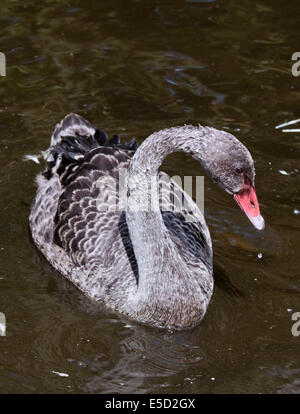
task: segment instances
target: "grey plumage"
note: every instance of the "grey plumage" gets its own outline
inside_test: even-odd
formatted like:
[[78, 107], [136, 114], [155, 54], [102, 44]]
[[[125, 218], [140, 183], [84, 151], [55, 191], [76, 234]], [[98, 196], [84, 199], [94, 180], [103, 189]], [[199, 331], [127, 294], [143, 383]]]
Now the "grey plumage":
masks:
[[[161, 131], [153, 134], [138, 148], [135, 140], [121, 145], [118, 135], [109, 140], [104, 132], [97, 129], [79, 115], [69, 114], [56, 127], [51, 139], [51, 145], [46, 153], [47, 169], [36, 178], [38, 189], [31, 208], [29, 222], [34, 242], [54, 268], [70, 280], [91, 299], [102, 303], [111, 309], [145, 324], [174, 329], [184, 329], [197, 325], [203, 318], [213, 290], [211, 239], [203, 215], [193, 201], [179, 189], [179, 197], [184, 196], [184, 206], [179, 212], [163, 208], [167, 195], [162, 192], [160, 203], [153, 211], [134, 210], [133, 205], [143, 206], [148, 197], [147, 184], [151, 175], [158, 175], [160, 184], [169, 177], [158, 170], [163, 158], [171, 152], [178, 150], [187, 152], [200, 161], [214, 180], [218, 181], [218, 173], [210, 168], [209, 154], [213, 152], [209, 142], [223, 140], [223, 150], [230, 146], [246, 158], [254, 181], [254, 171], [252, 158], [244, 146], [232, 135], [211, 128], [184, 126]], [[122, 169], [128, 171], [128, 187], [125, 209], [111, 209], [111, 198], [118, 199], [119, 173]], [[221, 184], [223, 171], [221, 167], [219, 176]], [[187, 219], [190, 214], [194, 217], [192, 223]], [[239, 185], [235, 176], [234, 189]], [[112, 179], [117, 183], [117, 187], [112, 187]], [[225, 190], [230, 191], [227, 180]]]

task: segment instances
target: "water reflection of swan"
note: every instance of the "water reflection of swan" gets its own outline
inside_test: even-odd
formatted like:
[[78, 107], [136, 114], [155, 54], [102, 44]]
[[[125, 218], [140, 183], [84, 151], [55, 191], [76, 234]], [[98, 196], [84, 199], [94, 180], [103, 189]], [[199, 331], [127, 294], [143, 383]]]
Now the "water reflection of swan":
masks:
[[[200, 364], [203, 358], [207, 357], [207, 353], [197, 345], [192, 346], [198, 338], [194, 331], [180, 332], [170, 334], [166, 331], [158, 331], [132, 325], [127, 331], [124, 327], [119, 327], [118, 331], [122, 333], [123, 338], [117, 345], [118, 351], [103, 368], [104, 363], [103, 359], [86, 361], [88, 369], [94, 372], [85, 381], [83, 388], [83, 392], [94, 393], [100, 392], [104, 394], [113, 393], [148, 393], [150, 389], [160, 393], [165, 390], [177, 388], [176, 379], [176, 375], [194, 368]], [[181, 382], [177, 392], [181, 392], [182, 386]]]
[[[183, 126], [171, 128], [154, 133], [137, 149], [135, 140], [121, 145], [118, 135], [108, 141], [105, 133], [95, 128], [87, 121], [75, 114], [70, 114], [56, 126], [46, 158], [48, 165], [46, 171], [37, 177], [38, 190], [30, 212], [30, 226], [34, 242], [51, 264], [91, 298], [114, 310], [146, 324], [175, 329], [189, 328], [199, 324], [205, 313], [213, 291], [211, 238], [204, 217], [192, 199], [182, 192], [185, 203], [180, 211], [164, 208], [164, 193], [160, 205], [158, 198], [152, 197], [152, 210], [144, 209], [148, 202], [151, 177], [158, 175], [161, 182], [168, 176], [158, 170], [164, 158], [174, 151], [184, 151], [199, 161], [212, 179], [234, 197], [256, 228], [263, 229], [264, 223], [260, 214], [254, 186], [254, 165], [249, 151], [231, 134], [208, 127]], [[125, 212], [111, 208], [111, 198], [117, 199], [117, 188], [112, 189], [106, 178], [113, 178], [118, 182], [120, 169], [127, 170], [128, 182]]]

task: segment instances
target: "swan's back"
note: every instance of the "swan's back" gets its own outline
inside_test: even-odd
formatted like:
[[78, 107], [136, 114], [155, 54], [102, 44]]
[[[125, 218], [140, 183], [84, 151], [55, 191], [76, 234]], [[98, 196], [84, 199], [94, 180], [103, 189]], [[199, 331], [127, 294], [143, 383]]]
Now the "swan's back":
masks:
[[[34, 242], [54, 268], [69, 279], [91, 298], [101, 302], [113, 309], [126, 313], [124, 306], [129, 295], [137, 290], [139, 276], [138, 269], [127, 225], [125, 212], [112, 207], [112, 199], [118, 202], [119, 169], [127, 170], [137, 146], [135, 139], [125, 144], [121, 144], [118, 135], [109, 140], [104, 132], [96, 129], [87, 121], [75, 114], [70, 114], [57, 125], [51, 139], [51, 147], [46, 151], [47, 169], [37, 177], [38, 190], [31, 208], [30, 219], [30, 226]], [[183, 260], [191, 266], [204, 266], [211, 271], [211, 260], [212, 256], [210, 237], [203, 217], [192, 200], [187, 197], [187, 207], [180, 212], [162, 211], [164, 223]], [[190, 224], [186, 219], [188, 210], [194, 211], [199, 220]], [[161, 179], [167, 176], [163, 173], [158, 173]]]

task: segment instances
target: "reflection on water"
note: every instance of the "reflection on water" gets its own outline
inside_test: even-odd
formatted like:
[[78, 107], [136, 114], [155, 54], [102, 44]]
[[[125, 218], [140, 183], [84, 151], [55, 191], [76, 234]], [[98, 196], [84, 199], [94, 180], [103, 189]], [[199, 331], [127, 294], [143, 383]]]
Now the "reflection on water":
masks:
[[[291, 335], [291, 313], [300, 311], [299, 252], [300, 225], [299, 164], [299, 134], [284, 134], [274, 126], [299, 117], [300, 80], [291, 75], [291, 54], [298, 50], [299, 40], [295, 16], [299, 8], [297, 0], [284, 4], [280, 1], [254, 3], [247, 0], [183, 0], [143, 2], [139, 0], [117, 1], [48, 1], [38, 5], [31, 2], [3, 0], [0, 21], [0, 50], [7, 56], [7, 76], [0, 79], [0, 183], [1, 187], [0, 254], [0, 311], [5, 313], [7, 321], [7, 336], [0, 339], [0, 392], [74, 392], [235, 393], [299, 393], [299, 339]], [[215, 291], [206, 317], [200, 326], [190, 331], [177, 333], [148, 328], [128, 321], [94, 305], [73, 286], [50, 268], [31, 244], [27, 226], [28, 210], [35, 191], [33, 180], [40, 168], [38, 164], [23, 161], [25, 154], [37, 154], [48, 146], [52, 127], [70, 111], [78, 112], [111, 134], [118, 133], [125, 140], [134, 136], [140, 142], [155, 130], [175, 125], [202, 123], [229, 131], [246, 143], [256, 162], [256, 187], [266, 225], [264, 233], [255, 233], [230, 196], [222, 192], [206, 179], [205, 213], [214, 241]], [[171, 175], [201, 175], [202, 171], [196, 161], [182, 154], [173, 154], [164, 163], [164, 169]]]

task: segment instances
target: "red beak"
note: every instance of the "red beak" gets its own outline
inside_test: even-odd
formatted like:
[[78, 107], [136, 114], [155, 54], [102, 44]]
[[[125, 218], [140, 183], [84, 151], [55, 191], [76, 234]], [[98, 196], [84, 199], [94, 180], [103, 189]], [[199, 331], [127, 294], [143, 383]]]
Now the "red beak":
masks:
[[260, 213], [260, 211], [256, 193], [254, 186], [252, 186], [250, 181], [245, 175], [245, 181], [244, 185], [242, 189], [239, 193], [234, 195], [234, 198], [240, 207], [245, 213], [249, 219], [256, 229], [260, 230], [264, 230], [264, 220]]

